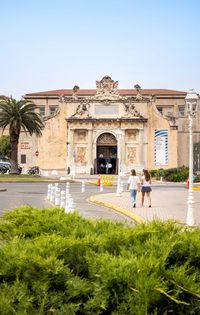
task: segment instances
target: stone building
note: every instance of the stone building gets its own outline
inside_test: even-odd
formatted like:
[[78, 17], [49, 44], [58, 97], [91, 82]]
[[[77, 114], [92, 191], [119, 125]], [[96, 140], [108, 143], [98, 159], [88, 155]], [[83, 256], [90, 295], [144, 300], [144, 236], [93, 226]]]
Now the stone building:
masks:
[[[188, 121], [185, 106], [185, 100], [186, 92], [163, 89], [142, 89], [138, 86], [133, 89], [118, 89], [118, 82], [105, 75], [100, 81], [96, 81], [96, 89], [83, 90], [76, 86], [72, 89], [55, 90], [51, 91], [25, 94], [25, 98], [35, 102], [36, 109], [44, 119], [45, 125], [42, 138], [27, 137], [23, 132], [20, 137], [19, 152], [19, 162], [26, 168], [30, 166], [37, 165], [44, 170], [65, 170], [69, 172], [84, 173], [108, 173], [117, 174], [120, 166], [121, 172], [127, 173], [133, 168], [140, 171], [143, 167], [150, 169], [175, 167], [184, 165], [188, 165]], [[200, 143], [200, 115], [198, 110], [194, 123], [194, 143]]]

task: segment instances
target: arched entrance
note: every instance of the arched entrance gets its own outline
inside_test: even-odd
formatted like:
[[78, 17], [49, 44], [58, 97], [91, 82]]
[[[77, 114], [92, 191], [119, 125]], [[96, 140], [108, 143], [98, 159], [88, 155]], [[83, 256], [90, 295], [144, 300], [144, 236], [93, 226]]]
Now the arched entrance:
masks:
[[97, 157], [95, 163], [96, 161], [96, 173], [99, 174], [116, 174], [117, 172], [117, 141], [115, 137], [115, 136], [110, 133], [104, 133], [99, 136], [97, 140], [96, 150]]

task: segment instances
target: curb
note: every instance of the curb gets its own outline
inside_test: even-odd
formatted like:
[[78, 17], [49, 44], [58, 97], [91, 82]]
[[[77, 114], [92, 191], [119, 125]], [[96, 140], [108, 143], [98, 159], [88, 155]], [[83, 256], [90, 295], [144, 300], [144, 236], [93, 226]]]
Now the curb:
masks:
[[110, 208], [119, 212], [127, 216], [132, 219], [137, 223], [140, 224], [144, 224], [148, 223], [148, 221], [137, 215], [128, 210], [121, 207], [115, 205], [111, 203], [102, 201], [96, 199], [95, 196], [91, 196], [89, 199], [90, 202], [94, 203]]

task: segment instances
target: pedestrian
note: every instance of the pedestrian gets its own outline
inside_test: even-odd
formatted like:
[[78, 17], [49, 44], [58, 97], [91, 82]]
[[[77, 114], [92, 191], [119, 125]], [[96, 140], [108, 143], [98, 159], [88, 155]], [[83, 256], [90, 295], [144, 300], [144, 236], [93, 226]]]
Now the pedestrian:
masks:
[[148, 202], [149, 207], [151, 207], [151, 198], [150, 194], [152, 190], [151, 187], [151, 177], [148, 171], [144, 169], [143, 172], [143, 174], [141, 180], [141, 187], [142, 185], [141, 191], [142, 195], [141, 196], [141, 201], [142, 207], [144, 206], [144, 202], [145, 194], [146, 194]]
[[136, 172], [133, 168], [131, 171], [131, 175], [128, 179], [127, 190], [130, 190], [130, 195], [131, 203], [132, 207], [136, 208], [136, 200], [137, 190], [139, 193], [140, 189], [140, 182], [139, 178], [136, 174]]

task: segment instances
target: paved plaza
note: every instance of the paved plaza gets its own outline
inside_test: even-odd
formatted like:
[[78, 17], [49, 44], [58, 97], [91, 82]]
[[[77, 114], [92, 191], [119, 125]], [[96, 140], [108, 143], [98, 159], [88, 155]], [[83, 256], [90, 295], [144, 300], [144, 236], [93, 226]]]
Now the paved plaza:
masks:
[[[144, 207], [141, 206], [141, 194], [138, 192], [137, 197], [136, 208], [132, 208], [130, 202], [130, 195], [127, 191], [122, 193], [121, 197], [117, 197], [115, 193], [104, 194], [98, 195], [92, 197], [92, 201], [97, 203], [102, 204], [117, 210], [129, 216], [138, 222], [142, 222], [151, 221], [155, 219], [168, 220], [175, 220], [184, 223], [186, 222], [187, 212], [187, 206], [188, 190], [183, 187], [182, 189], [174, 187], [166, 190], [167, 185], [163, 184], [161, 189], [158, 190], [154, 189], [151, 194], [152, 200], [152, 206], [153, 207], [149, 208], [146, 201]], [[195, 223], [200, 226], [200, 191], [194, 191], [194, 197], [195, 201], [194, 208], [194, 213]]]

